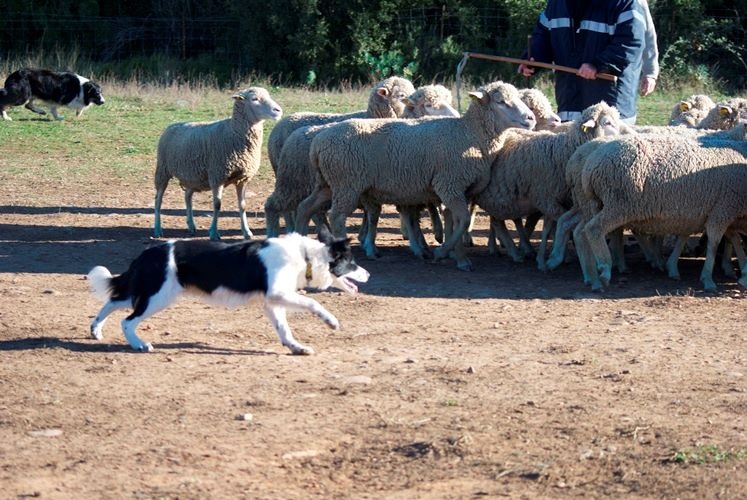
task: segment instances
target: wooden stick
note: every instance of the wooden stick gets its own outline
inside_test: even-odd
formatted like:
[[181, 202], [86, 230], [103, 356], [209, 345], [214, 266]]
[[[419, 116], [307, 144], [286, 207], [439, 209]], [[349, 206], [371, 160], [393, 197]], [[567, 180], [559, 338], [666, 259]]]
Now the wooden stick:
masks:
[[[575, 74], [578, 74], [578, 69], [576, 68], [554, 64], [515, 58], [471, 52], [464, 52], [464, 56], [472, 58], [504, 62], [515, 64], [521, 64], [559, 71], [567, 72]], [[596, 74], [596, 78], [617, 82], [617, 77], [610, 74], [600, 72]]]

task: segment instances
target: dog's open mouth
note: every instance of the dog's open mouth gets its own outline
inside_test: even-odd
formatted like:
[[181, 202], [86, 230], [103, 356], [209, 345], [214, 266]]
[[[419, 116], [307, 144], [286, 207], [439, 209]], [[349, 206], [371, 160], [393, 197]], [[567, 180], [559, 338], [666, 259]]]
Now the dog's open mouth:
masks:
[[345, 277], [340, 277], [339, 280], [341, 282], [344, 287], [345, 291], [346, 291], [353, 294], [358, 292], [358, 288], [355, 282], [352, 280]]

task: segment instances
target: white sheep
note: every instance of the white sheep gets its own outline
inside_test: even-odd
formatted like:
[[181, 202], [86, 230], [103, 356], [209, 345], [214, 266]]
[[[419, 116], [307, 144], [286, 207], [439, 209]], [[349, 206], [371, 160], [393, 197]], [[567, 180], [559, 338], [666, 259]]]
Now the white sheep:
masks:
[[[697, 140], [671, 136], [637, 135], [611, 141], [601, 145], [588, 156], [582, 171], [581, 179], [584, 196], [591, 202], [583, 205], [592, 212], [584, 214], [585, 223], [580, 231], [587, 240], [579, 248], [581, 253], [591, 250], [602, 286], [608, 284], [611, 276], [611, 257], [605, 238], [608, 233], [622, 227], [632, 227], [643, 233], [665, 235], [672, 234], [684, 236], [705, 231], [708, 236], [707, 256], [700, 277], [707, 291], [717, 290], [712, 278], [716, 247], [722, 236], [734, 225], [744, 226], [747, 219], [747, 142], [702, 137]], [[676, 260], [670, 257], [667, 266], [671, 274], [675, 274]]]
[[554, 223], [565, 211], [570, 202], [569, 189], [565, 182], [566, 162], [580, 145], [597, 137], [619, 135], [621, 123], [618, 111], [603, 101], [584, 110], [567, 132], [556, 134], [549, 132], [536, 132], [521, 130], [508, 130], [502, 134], [502, 150], [494, 161], [489, 184], [486, 189], [475, 196], [474, 200], [491, 218], [491, 223], [502, 244], [515, 261], [524, 260], [503, 224], [503, 220], [520, 218], [540, 211], [544, 218], [542, 238], [536, 261], [540, 269], [545, 270], [545, 251], [549, 233]]
[[[360, 111], [348, 113], [332, 113], [302, 112], [294, 113], [280, 120], [273, 128], [268, 138], [268, 156], [273, 172], [277, 174], [280, 157], [283, 147], [289, 136], [297, 129], [309, 126], [318, 126], [342, 121], [355, 118], [395, 118], [402, 117], [407, 111], [406, 98], [415, 91], [413, 84], [405, 78], [394, 76], [383, 80], [374, 85], [370, 92], [367, 109]], [[286, 227], [292, 230], [294, 224], [295, 212], [285, 211], [284, 216]]]
[[[494, 82], [470, 93], [472, 101], [464, 116], [413, 120], [348, 120], [321, 131], [313, 140], [309, 158], [317, 177], [316, 189], [298, 208], [297, 229], [303, 233], [307, 227], [309, 216], [331, 200], [330, 220], [335, 234], [344, 236], [346, 218], [361, 202], [365, 208], [373, 204], [416, 205], [441, 202], [451, 211], [455, 228], [434, 254], [437, 259], [445, 258], [454, 249], [459, 269], [468, 270], [472, 268], [461, 241], [469, 220], [468, 198], [482, 190], [489, 181], [490, 167], [500, 148], [500, 133], [510, 127], [533, 128], [536, 122], [533, 114], [521, 100], [515, 86], [501, 82]], [[424, 251], [414, 237], [410, 239], [410, 246], [418, 256]], [[376, 255], [372, 240], [367, 239], [365, 249], [368, 256]]]
[[[520, 99], [525, 103], [534, 114], [536, 121], [535, 131], [549, 130], [555, 132], [560, 132], [568, 129], [561, 130], [561, 119], [553, 110], [551, 103], [544, 93], [537, 89], [526, 88], [519, 90]], [[539, 219], [539, 214], [533, 214], [527, 218], [526, 232], [524, 223], [520, 218], [513, 221], [521, 237], [522, 244], [524, 251], [531, 254], [532, 251], [528, 236], [533, 230], [536, 223]], [[465, 244], [472, 247], [473, 241], [472, 232], [474, 227], [477, 211], [477, 205], [473, 203], [470, 206], [470, 223], [465, 234]], [[493, 253], [498, 250], [494, 247], [495, 238], [495, 234], [492, 226], [490, 230], [489, 244], [490, 252]]]
[[406, 98], [415, 92], [413, 84], [407, 79], [395, 76], [383, 80], [374, 85], [370, 92], [367, 109], [349, 113], [328, 113], [306, 112], [293, 113], [279, 121], [273, 128], [268, 138], [268, 155], [273, 171], [277, 171], [277, 163], [284, 144], [287, 139], [296, 129], [307, 126], [315, 126], [338, 122], [355, 118], [393, 118], [402, 117], [406, 110]]
[[[275, 189], [265, 202], [265, 209], [267, 224], [267, 237], [279, 235], [279, 219], [281, 213], [294, 213], [299, 203], [313, 191], [315, 179], [309, 165], [309, 150], [311, 142], [318, 132], [334, 124], [301, 127], [286, 138], [280, 155], [276, 161]], [[451, 105], [451, 91], [440, 85], [429, 85], [418, 89], [403, 101], [407, 109], [402, 115], [412, 118], [432, 115], [439, 116], [445, 113], [451, 114], [456, 112]], [[316, 225], [324, 223], [324, 217], [314, 214]], [[292, 225], [286, 228], [288, 232], [294, 231]], [[362, 232], [367, 232], [367, 228], [362, 228]]]
[[247, 183], [259, 169], [263, 132], [263, 121], [267, 119], [278, 120], [282, 115], [282, 110], [265, 89], [260, 87], [250, 87], [234, 95], [233, 115], [229, 118], [211, 122], [182, 122], [169, 125], [162, 134], [158, 143], [155, 179], [155, 218], [154, 231], [155, 237], [162, 237], [160, 214], [163, 195], [171, 178], [176, 177], [184, 190], [188, 230], [192, 235], [196, 232], [192, 208], [193, 192], [211, 190], [213, 197], [213, 217], [209, 232], [210, 239], [215, 240], [220, 238], [218, 231], [218, 219], [224, 187], [232, 184], [236, 186], [242, 235], [246, 238], [251, 238], [252, 234], [248, 227], [245, 206], [245, 190]]
[[557, 127], [561, 124], [561, 119], [553, 110], [552, 106], [548, 98], [538, 89], [527, 88], [519, 90], [520, 98], [533, 112], [537, 121], [537, 124], [534, 130], [539, 131], [546, 130], [555, 131]]
[[703, 94], [694, 94], [676, 104], [673, 109], [669, 121], [669, 125], [673, 126], [677, 126], [681, 125], [692, 128], [697, 127], [703, 119], [716, 105], [712, 99], [708, 96]]
[[724, 130], [733, 128], [742, 120], [747, 113], [747, 99], [741, 98], [731, 98], [716, 104], [706, 115], [696, 127], [702, 129]]

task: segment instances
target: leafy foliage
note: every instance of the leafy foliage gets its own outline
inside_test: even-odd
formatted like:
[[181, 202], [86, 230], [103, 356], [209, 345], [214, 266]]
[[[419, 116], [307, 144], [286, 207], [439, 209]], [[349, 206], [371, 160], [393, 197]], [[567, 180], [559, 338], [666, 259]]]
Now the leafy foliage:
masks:
[[[520, 56], [527, 48], [527, 38], [547, 0], [279, 0], [271, 2], [256, 0], [122, 0], [71, 0], [41, 1], [1, 0], [4, 14], [0, 19], [0, 61], [37, 61], [62, 69], [89, 63], [96, 73], [125, 78], [131, 75], [166, 83], [183, 80], [199, 80], [210, 74], [223, 84], [233, 82], [247, 74], [270, 75], [277, 81], [318, 86], [336, 85], [340, 82], [367, 82], [396, 73], [409, 76], [419, 83], [452, 76], [464, 50]], [[747, 87], [745, 0], [649, 0], [659, 36], [663, 85], [719, 86], [733, 91]], [[470, 62], [470, 74], [481, 80], [496, 78], [517, 82], [515, 67], [505, 64]], [[58, 53], [76, 53], [76, 59], [51, 57]]]

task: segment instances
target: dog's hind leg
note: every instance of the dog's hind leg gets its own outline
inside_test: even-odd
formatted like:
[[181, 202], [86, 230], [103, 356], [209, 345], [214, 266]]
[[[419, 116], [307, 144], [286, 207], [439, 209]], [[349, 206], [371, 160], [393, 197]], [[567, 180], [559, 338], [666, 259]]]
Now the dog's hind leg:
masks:
[[282, 345], [289, 348], [293, 354], [300, 355], [309, 355], [314, 354], [313, 348], [304, 345], [300, 343], [294, 338], [286, 317], [286, 308], [267, 304], [265, 304], [265, 311], [269, 318], [281, 341]]
[[40, 108], [36, 107], [33, 103], [33, 101], [30, 101], [25, 104], [25, 107], [36, 114], [45, 115], [47, 114], [46, 111]]
[[64, 120], [64, 116], [58, 114], [57, 111], [57, 107], [55, 106], [51, 106], [50, 109], [50, 111], [55, 120], [59, 120], [58, 121]]
[[130, 315], [123, 319], [121, 324], [124, 336], [128, 343], [133, 349], [145, 352], [149, 352], [153, 350], [152, 345], [143, 341], [137, 336], [136, 331], [138, 324], [143, 320], [164, 309], [174, 302], [184, 289], [179, 284], [174, 270], [168, 270], [166, 279], [159, 290], [153, 295], [133, 298], [134, 311]]
[[108, 315], [117, 310], [129, 307], [131, 304], [129, 300], [114, 301], [110, 301], [106, 302], [94, 319], [91, 324], [90, 330], [92, 338], [99, 340], [103, 338], [102, 330]]

